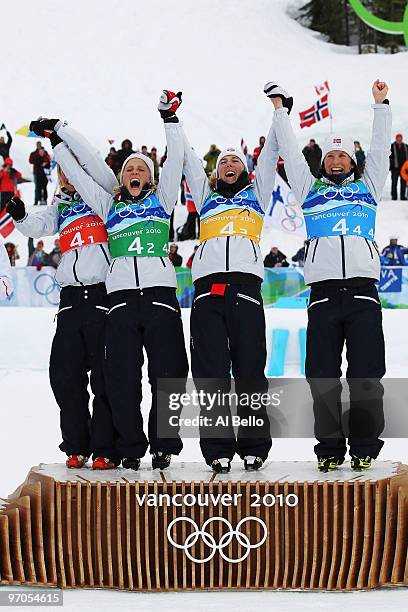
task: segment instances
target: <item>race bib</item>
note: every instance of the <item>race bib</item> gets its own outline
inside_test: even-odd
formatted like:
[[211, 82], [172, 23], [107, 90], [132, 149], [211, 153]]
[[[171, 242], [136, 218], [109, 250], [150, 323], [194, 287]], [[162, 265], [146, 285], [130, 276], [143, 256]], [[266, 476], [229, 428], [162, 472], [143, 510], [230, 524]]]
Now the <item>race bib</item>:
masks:
[[65, 252], [83, 247], [107, 242], [108, 238], [105, 225], [101, 219], [82, 201], [78, 201], [71, 205], [61, 202], [58, 203], [59, 218], [58, 223], [59, 227], [61, 252], [64, 254]]
[[364, 183], [360, 180], [342, 186], [330, 185], [317, 179], [302, 206], [308, 239], [319, 237], [323, 237], [343, 235], [359, 236], [374, 241], [377, 204]]
[[259, 244], [262, 230], [264, 214], [255, 196], [254, 189], [250, 187], [230, 198], [226, 198], [216, 193], [211, 194], [210, 198], [205, 202], [200, 212], [200, 241], [203, 242], [209, 239], [217, 237], [235, 236], [243, 236]]
[[163, 257], [168, 255], [169, 227], [169, 216], [160, 204], [156, 196], [152, 195], [139, 202], [116, 201], [111, 208], [106, 225], [108, 234], [109, 249], [112, 257]]

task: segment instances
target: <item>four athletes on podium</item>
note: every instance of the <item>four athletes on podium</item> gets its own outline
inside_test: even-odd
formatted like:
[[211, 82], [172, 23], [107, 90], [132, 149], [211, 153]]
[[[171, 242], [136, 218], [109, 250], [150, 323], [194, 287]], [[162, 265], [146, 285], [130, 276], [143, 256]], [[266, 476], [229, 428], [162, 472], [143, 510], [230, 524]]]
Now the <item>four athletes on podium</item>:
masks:
[[[50, 382], [61, 413], [62, 445], [69, 467], [82, 467], [92, 453], [94, 470], [122, 466], [137, 470], [149, 446], [153, 468], [165, 469], [183, 447], [179, 435], [158, 437], [158, 379], [176, 380], [174, 390], [182, 390], [189, 372], [174, 269], [167, 255], [170, 216], [177, 200], [181, 174], [185, 175], [200, 217], [200, 246], [193, 261], [192, 273], [195, 292], [191, 315], [191, 368], [196, 387], [207, 391], [230, 390], [232, 370], [237, 394], [267, 392], [265, 322], [261, 291], [263, 264], [259, 245], [264, 214], [274, 187], [275, 168], [280, 153], [285, 160], [289, 182], [305, 213], [308, 236], [304, 278], [312, 288], [308, 317], [306, 372], [314, 400], [319, 470], [330, 471], [342, 463], [347, 449], [343, 433], [329, 435], [323, 424], [326, 412], [338, 414], [342, 348], [345, 340], [349, 365], [347, 375], [351, 393], [350, 450], [354, 470], [366, 469], [381, 449], [382, 387], [380, 381], [385, 371], [381, 311], [375, 284], [379, 277], [379, 257], [374, 241], [375, 213], [388, 170], [388, 146], [391, 123], [386, 84], [378, 81], [373, 85], [374, 109], [373, 139], [364, 175], [358, 175], [353, 149], [346, 137], [332, 134], [326, 145], [319, 179], [313, 178], [300, 152], [288, 118], [294, 100], [277, 84], [267, 83], [264, 91], [276, 107], [270, 131], [258, 163], [255, 181], [251, 184], [245, 157], [239, 149], [226, 148], [218, 158], [215, 174], [209, 182], [201, 163], [187, 139], [176, 114], [182, 96], [165, 89], [157, 106], [164, 122], [168, 155], [157, 187], [151, 158], [135, 152], [124, 163], [118, 179], [87, 140], [59, 119], [38, 119], [29, 126], [37, 135], [50, 137], [59, 169], [60, 192], [45, 210], [27, 214], [23, 201], [14, 197], [7, 209], [24, 235], [35, 237], [60, 233], [63, 256], [55, 276], [63, 289], [50, 361]], [[272, 445], [267, 412], [256, 411], [261, 423], [237, 434], [227, 426], [220, 437], [213, 437], [207, 427], [201, 427], [200, 446], [206, 462], [216, 472], [228, 472], [235, 452], [239, 454], [247, 471], [260, 469]], [[152, 398], [147, 439], [141, 414], [143, 349], [147, 355]], [[364, 427], [372, 406], [357, 400], [361, 379], [372, 380], [377, 428]], [[94, 396], [92, 420], [89, 412], [88, 371]], [[332, 213], [340, 207], [344, 213], [335, 225]], [[238, 414], [247, 418], [249, 409], [238, 403]], [[217, 405], [214, 412], [222, 414], [226, 407]], [[335, 380], [327, 391], [327, 380]]]

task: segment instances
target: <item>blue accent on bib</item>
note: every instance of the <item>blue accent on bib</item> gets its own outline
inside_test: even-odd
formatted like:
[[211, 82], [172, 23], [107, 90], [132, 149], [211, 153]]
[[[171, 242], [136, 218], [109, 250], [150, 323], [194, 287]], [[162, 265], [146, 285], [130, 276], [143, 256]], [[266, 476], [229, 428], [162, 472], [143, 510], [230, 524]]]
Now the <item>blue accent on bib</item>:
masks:
[[302, 208], [305, 220], [307, 235], [307, 239], [332, 236], [359, 236], [368, 240], [374, 240], [377, 204], [363, 181], [359, 180], [338, 186], [317, 179], [303, 204]]

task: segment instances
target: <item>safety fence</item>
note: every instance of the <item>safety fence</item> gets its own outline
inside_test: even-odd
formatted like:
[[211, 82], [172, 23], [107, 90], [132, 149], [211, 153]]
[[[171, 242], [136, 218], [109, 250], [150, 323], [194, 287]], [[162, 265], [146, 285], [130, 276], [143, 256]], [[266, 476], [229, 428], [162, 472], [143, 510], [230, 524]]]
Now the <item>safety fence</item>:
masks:
[[[0, 302], [1, 307], [56, 307], [59, 303], [60, 288], [55, 279], [55, 269], [51, 267], [44, 267], [39, 271], [34, 267], [13, 267], [14, 293], [6, 302]], [[265, 306], [279, 308], [305, 308], [310, 290], [304, 283], [303, 268], [282, 268], [265, 269], [265, 277], [262, 286], [262, 293]], [[382, 306], [386, 308], [408, 308], [408, 267], [384, 267], [381, 270], [380, 280], [378, 286]], [[190, 268], [176, 268], [177, 282], [177, 296], [181, 307], [189, 308], [193, 304], [194, 290]]]

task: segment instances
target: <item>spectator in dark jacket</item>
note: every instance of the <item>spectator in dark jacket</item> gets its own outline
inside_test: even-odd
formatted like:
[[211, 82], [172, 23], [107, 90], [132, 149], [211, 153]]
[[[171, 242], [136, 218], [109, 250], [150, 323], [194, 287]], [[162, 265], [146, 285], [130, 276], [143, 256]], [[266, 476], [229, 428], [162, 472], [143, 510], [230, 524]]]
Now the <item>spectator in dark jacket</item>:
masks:
[[151, 151], [148, 155], [151, 159], [153, 163], [154, 167], [154, 178], [156, 182], [158, 182], [160, 173], [160, 168], [157, 156], [157, 148], [152, 146]]
[[393, 200], [398, 200], [397, 193], [398, 180], [400, 180], [400, 200], [406, 200], [406, 184], [400, 174], [402, 168], [404, 164], [408, 159], [408, 145], [403, 142], [403, 135], [397, 133], [395, 141], [391, 146], [390, 164], [391, 178], [391, 196]]
[[306, 246], [306, 241], [303, 246], [297, 251], [295, 255], [291, 258], [292, 262], [297, 263], [299, 267], [304, 267], [305, 254]]
[[167, 158], [167, 148], [166, 146], [165, 151], [163, 155], [160, 159], [160, 164], [159, 164], [161, 168], [162, 168]]
[[272, 247], [270, 253], [265, 257], [264, 262], [264, 266], [268, 268], [281, 267], [287, 267], [290, 265], [287, 261], [286, 255], [285, 255], [276, 247]]
[[303, 148], [303, 154], [309, 166], [311, 173], [317, 178], [321, 165], [322, 151], [320, 147], [314, 139], [310, 139], [308, 144]]
[[105, 161], [110, 168], [111, 168], [115, 175], [117, 175], [120, 171], [121, 167], [118, 160], [118, 152], [117, 152], [115, 147], [112, 146], [110, 149]]
[[252, 157], [253, 165], [256, 166], [257, 164], [258, 158], [264, 146], [265, 142], [265, 138], [266, 137], [262, 136], [259, 139], [259, 146], [255, 147]]
[[34, 205], [36, 205], [40, 202], [42, 204], [47, 204], [47, 196], [48, 198], [47, 189], [48, 179], [45, 170], [50, 168], [51, 159], [48, 153], [41, 144], [41, 142], [37, 142], [37, 149], [31, 153], [29, 157], [29, 163], [33, 165], [33, 172], [35, 188], [35, 192]]
[[[0, 156], [2, 156], [4, 160], [10, 155], [10, 149], [12, 142], [12, 137], [9, 131], [7, 130], [6, 129], [7, 139], [7, 143], [2, 135], [0, 138]], [[5, 129], [4, 123], [1, 127], [1, 129]]]
[[15, 195], [17, 188], [18, 181], [23, 177], [20, 172], [13, 168], [13, 160], [7, 156], [3, 164], [2, 168], [0, 171], [0, 194], [1, 198], [0, 203], [0, 212], [4, 209], [11, 198]]
[[363, 173], [365, 165], [366, 156], [364, 150], [363, 150], [359, 141], [354, 141], [354, 148], [356, 157], [357, 167], [361, 174]]
[[383, 249], [381, 259], [381, 264], [388, 266], [402, 266], [406, 265], [405, 259], [404, 255], [408, 254], [408, 248], [398, 244], [398, 236], [395, 235], [390, 237], [390, 241], [388, 245]]
[[182, 265], [182, 258], [177, 252], [179, 247], [175, 244], [171, 244], [170, 247], [169, 258], [172, 263], [173, 263], [174, 267], [178, 267]]
[[221, 151], [217, 147], [214, 143], [210, 147], [209, 151], [205, 154], [203, 158], [206, 163], [205, 170], [207, 176], [210, 176], [215, 169], [217, 160], [219, 155]]
[[133, 145], [131, 141], [129, 139], [125, 139], [121, 144], [121, 148], [117, 152], [117, 160], [119, 168], [119, 169], [123, 167], [122, 166], [125, 160], [133, 153], [134, 153], [133, 149]]

